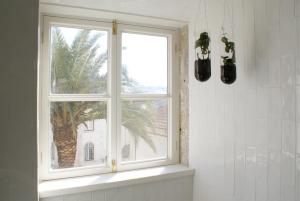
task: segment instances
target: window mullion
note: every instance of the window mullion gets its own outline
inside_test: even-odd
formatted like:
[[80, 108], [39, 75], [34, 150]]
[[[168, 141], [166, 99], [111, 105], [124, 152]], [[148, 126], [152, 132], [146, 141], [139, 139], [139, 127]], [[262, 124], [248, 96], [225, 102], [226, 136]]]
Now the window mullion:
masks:
[[122, 126], [121, 117], [122, 113], [121, 102], [121, 80], [122, 60], [122, 31], [119, 26], [118, 28], [117, 26], [117, 34], [115, 35], [116, 37], [117, 42], [116, 47], [116, 55], [117, 53], [116, 62], [117, 62], [116, 69], [116, 106], [117, 110], [116, 117], [116, 135], [117, 133], [116, 142], [116, 163], [118, 169], [121, 163], [121, 157], [120, 153], [121, 145], [121, 124]]
[[118, 84], [117, 78], [118, 70], [118, 50], [117, 52], [118, 46], [118, 42], [117, 35], [113, 34], [113, 28], [112, 26], [112, 31], [110, 35], [111, 39], [111, 72], [110, 76], [111, 92], [111, 125], [110, 123], [111, 129], [111, 134], [109, 148], [110, 146], [110, 157], [108, 163], [111, 168], [113, 167], [112, 162], [117, 159], [117, 142], [118, 136], [117, 138], [118, 128], [117, 118], [118, 116], [118, 106], [117, 108], [118, 102], [118, 92], [117, 88]]
[[67, 102], [88, 101], [109, 101], [110, 99], [110, 97], [100, 96], [94, 96], [84, 95], [85, 96], [68, 95], [66, 96], [62, 95], [54, 96], [49, 96], [49, 98], [48, 98], [50, 102], [62, 102], [69, 101]]
[[121, 98], [123, 100], [153, 100], [168, 99], [172, 97], [168, 95], [153, 94], [149, 95], [143, 95], [135, 94], [137, 95], [133, 94], [135, 95], [122, 95]]

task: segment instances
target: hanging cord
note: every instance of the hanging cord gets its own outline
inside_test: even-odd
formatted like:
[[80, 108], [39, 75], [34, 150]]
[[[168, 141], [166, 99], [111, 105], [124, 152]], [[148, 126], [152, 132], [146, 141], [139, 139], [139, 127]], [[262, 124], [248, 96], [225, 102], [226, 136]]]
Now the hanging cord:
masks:
[[[196, 41], [198, 38], [198, 27], [199, 29], [198, 23], [198, 19], [201, 12], [200, 13], [201, 3], [202, 0], [197, 0], [197, 4], [196, 8], [197, 8], [194, 20], [194, 37]], [[199, 58], [199, 54], [197, 52], [195, 47], [194, 46], [195, 55], [198, 60]], [[201, 23], [200, 26], [201, 28]]]
[[234, 32], [235, 25], [234, 22], [234, 7], [233, 0], [231, 0], [231, 12], [232, 10], [231, 18], [231, 22], [232, 36], [232, 37], [233, 42], [235, 37]]
[[204, 15], [205, 19], [206, 25], [206, 29], [208, 32], [208, 23], [207, 10], [207, 4], [206, 0], [202, 0], [204, 1], [204, 13], [205, 17]]
[[[232, 34], [232, 40], [235, 44], [235, 30], [234, 15], [234, 5], [233, 0], [231, 0], [232, 10], [231, 22]], [[235, 48], [232, 56], [234, 60], [235, 63], [236, 60], [236, 55], [235, 51], [236, 47], [236, 43], [235, 45], [234, 49]]]
[[[234, 19], [234, 4], [233, 0], [229, 0], [231, 1], [229, 2], [226, 0], [224, 0], [224, 13], [223, 20], [221, 28], [222, 32], [221, 36], [225, 36], [226, 37], [232, 42], [234, 42], [235, 36], [235, 31], [234, 33], [235, 28]], [[228, 28], [231, 29], [231, 33], [229, 35], [228, 31], [226, 34], [225, 26], [228, 25]], [[230, 3], [229, 10], [230, 8], [229, 12], [226, 9], [227, 3]], [[235, 52], [232, 52], [233, 55], [231, 56], [235, 58]], [[227, 17], [227, 12], [229, 13], [232, 15]], [[226, 24], [227, 21], [225, 20], [228, 20], [228, 24]], [[231, 5], [231, 8], [230, 7]], [[230, 12], [231, 10], [231, 13]], [[231, 20], [230, 18], [231, 17]]]
[[[222, 28], [222, 35], [225, 35], [226, 33], [225, 29], [226, 23], [227, 18], [228, 20], [227, 13], [227, 7], [226, 9], [228, 1], [226, 0], [224, 0], [224, 4], [223, 19], [221, 30]], [[231, 29], [232, 41], [234, 38], [234, 8], [233, 1], [231, 0], [230, 4], [231, 6], [231, 19], [229, 23], [231, 24], [229, 25]]]
[[197, 8], [195, 16], [193, 21], [194, 23], [194, 36], [196, 39], [198, 32], [197, 34], [198, 30], [198, 25], [197, 20], [199, 16], [200, 10], [200, 8], [201, 0], [199, 0], [198, 2], [197, 0], [197, 4], [196, 8]]
[[226, 14], [226, 0], [224, 0], [223, 9], [224, 9], [223, 12], [223, 20], [221, 28], [222, 32], [222, 35], [225, 35], [225, 28]]
[[[199, 32], [202, 32], [203, 29], [208, 31], [208, 26], [207, 9], [207, 4], [206, 0], [199, 0], [198, 2], [197, 9], [194, 21], [194, 36], [196, 40], [197, 40], [199, 36]], [[201, 9], [203, 7], [204, 18], [204, 22], [203, 24], [201, 18], [202, 20], [201, 13], [202, 15]], [[199, 54], [197, 52], [195, 47], [195, 56], [196, 54], [198, 59], [199, 58]], [[200, 23], [199, 21], [200, 26], [198, 26], [198, 23], [197, 23], [200, 18]], [[202, 6], [200, 5], [205, 4]]]
[[[201, 30], [205, 30], [205, 28], [208, 32], [208, 25], [207, 8], [207, 4], [206, 0], [199, 0], [198, 2], [197, 9], [194, 21], [195, 22], [194, 27], [194, 35], [197, 36], [198, 36], [198, 31], [201, 32]], [[200, 18], [200, 23], [199, 21], [200, 26], [196, 26], [199, 24], [197, 22]], [[202, 11], [201, 13], [201, 8], [203, 8], [203, 12]], [[201, 15], [203, 13], [203, 17], [202, 19]], [[202, 20], [204, 17], [204, 20], [202, 21]], [[201, 23], [203, 22], [204, 21], [204, 23]]]
[[[202, 0], [204, 1], [204, 13], [205, 17], [204, 15], [206, 24], [206, 30], [209, 36], [208, 18], [207, 15], [207, 4], [206, 0]], [[208, 60], [210, 57], [210, 45], [208, 48]]]

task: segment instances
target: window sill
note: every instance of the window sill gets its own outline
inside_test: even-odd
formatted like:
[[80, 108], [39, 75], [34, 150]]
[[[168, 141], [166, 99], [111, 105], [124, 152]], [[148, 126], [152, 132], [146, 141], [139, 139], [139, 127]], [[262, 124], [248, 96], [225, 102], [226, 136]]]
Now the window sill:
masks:
[[91, 176], [73, 178], [49, 181], [45, 181], [39, 184], [39, 194], [40, 198], [52, 197], [55, 196], [93, 191], [119, 187], [144, 183], [174, 178], [186, 176], [191, 176], [194, 174], [194, 170], [185, 166], [181, 165], [172, 165], [170, 166], [159, 167], [153, 168], [143, 169], [130, 171], [113, 173]]

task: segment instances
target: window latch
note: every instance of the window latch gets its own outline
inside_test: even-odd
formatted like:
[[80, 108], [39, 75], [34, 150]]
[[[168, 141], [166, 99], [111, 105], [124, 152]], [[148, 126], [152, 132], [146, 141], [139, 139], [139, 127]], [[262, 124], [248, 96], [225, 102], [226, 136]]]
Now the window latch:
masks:
[[117, 171], [116, 160], [112, 160], [112, 165], [111, 163], [112, 167], [112, 172], [116, 172]]
[[113, 20], [112, 25], [112, 33], [113, 35], [117, 35], [117, 21], [115, 20]]

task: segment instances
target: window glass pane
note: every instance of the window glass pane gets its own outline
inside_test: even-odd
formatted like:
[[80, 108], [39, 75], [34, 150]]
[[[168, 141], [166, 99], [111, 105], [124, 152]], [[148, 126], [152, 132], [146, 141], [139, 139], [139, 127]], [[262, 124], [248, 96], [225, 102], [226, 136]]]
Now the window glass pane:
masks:
[[49, 133], [51, 152], [51, 168], [54, 169], [80, 167], [106, 164], [107, 150], [107, 106], [106, 102], [52, 102], [50, 111], [51, 111], [50, 121], [51, 128]]
[[122, 92], [125, 93], [155, 94], [167, 94], [168, 66], [168, 41], [167, 37], [154, 36], [139, 34], [123, 33], [122, 36]]
[[143, 101], [129, 101], [125, 100], [127, 101], [122, 101], [122, 116], [121, 139], [121, 149], [122, 161], [136, 161], [160, 158], [166, 158], [168, 151], [168, 104], [167, 100]]
[[107, 84], [107, 70], [108, 46], [107, 48], [108, 33], [105, 31], [60, 27], [54, 26], [51, 29], [51, 92], [55, 94], [97, 94], [106, 92]]

